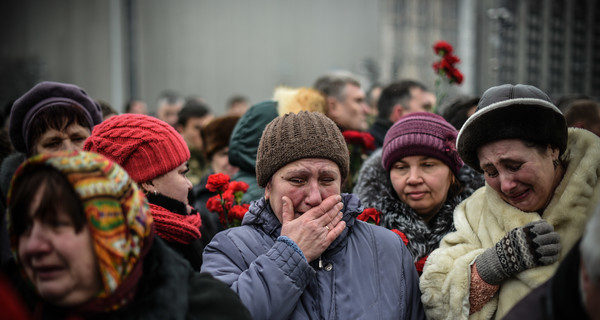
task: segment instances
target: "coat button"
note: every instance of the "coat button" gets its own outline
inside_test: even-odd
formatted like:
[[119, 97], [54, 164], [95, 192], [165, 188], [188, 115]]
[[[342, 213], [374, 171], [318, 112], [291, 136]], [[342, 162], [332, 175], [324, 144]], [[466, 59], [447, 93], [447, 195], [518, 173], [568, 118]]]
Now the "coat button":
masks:
[[333, 267], [331, 263], [329, 263], [323, 268], [327, 271], [331, 271]]

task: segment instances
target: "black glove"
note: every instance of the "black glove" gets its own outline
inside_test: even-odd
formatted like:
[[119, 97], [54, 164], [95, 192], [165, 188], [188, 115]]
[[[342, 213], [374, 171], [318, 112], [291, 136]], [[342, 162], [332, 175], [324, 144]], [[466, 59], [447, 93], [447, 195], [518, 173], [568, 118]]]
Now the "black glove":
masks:
[[560, 249], [560, 236], [549, 223], [544, 220], [538, 220], [512, 230], [507, 233], [495, 246], [484, 251], [481, 255], [476, 258], [477, 271], [483, 280], [490, 284], [495, 285], [500, 283], [513, 275], [525, 270], [532, 268], [551, 264], [558, 260]]

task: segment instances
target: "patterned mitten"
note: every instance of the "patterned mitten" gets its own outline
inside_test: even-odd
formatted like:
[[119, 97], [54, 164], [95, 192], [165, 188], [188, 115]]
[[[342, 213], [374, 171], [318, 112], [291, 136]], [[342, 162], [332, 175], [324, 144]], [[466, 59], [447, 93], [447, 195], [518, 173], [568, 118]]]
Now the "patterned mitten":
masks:
[[532, 268], [551, 264], [558, 260], [560, 249], [560, 238], [559, 234], [555, 232], [553, 227], [544, 220], [538, 220], [512, 230], [507, 233], [495, 246], [484, 251], [481, 255], [476, 258], [477, 270], [482, 279], [488, 283], [494, 285], [499, 284], [506, 279], [524, 270]]

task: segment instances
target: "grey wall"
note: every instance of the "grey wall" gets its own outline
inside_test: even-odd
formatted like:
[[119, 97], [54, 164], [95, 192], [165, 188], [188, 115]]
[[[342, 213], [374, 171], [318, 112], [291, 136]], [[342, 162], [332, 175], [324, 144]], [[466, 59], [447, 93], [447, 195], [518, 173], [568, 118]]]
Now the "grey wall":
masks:
[[[0, 53], [0, 97], [3, 101], [22, 93], [39, 80], [50, 80], [77, 83], [93, 97], [108, 101], [120, 112], [131, 91], [146, 100], [151, 110], [159, 93], [165, 89], [174, 89], [185, 95], [197, 95], [203, 97], [218, 115], [224, 112], [226, 100], [234, 93], [246, 95], [254, 103], [270, 98], [275, 85], [310, 86], [319, 75], [329, 70], [344, 69], [365, 75], [364, 60], [379, 58], [379, 1], [358, 0], [294, 1], [259, 0], [254, 1], [240, 0], [167, 1], [161, 0], [19, 0], [0, 4], [4, 17], [1, 22], [0, 39], [2, 46]], [[127, 33], [130, 13], [134, 17], [131, 36]]]
[[52, 80], [76, 83], [87, 90], [93, 96], [110, 99], [113, 94], [110, 89], [111, 66], [109, 1], [90, 1], [63, 0], [59, 1], [3, 1], [0, 7], [3, 16], [0, 29], [0, 39], [2, 46], [0, 53], [0, 85], [3, 102], [28, 89], [39, 80]]
[[176, 6], [170, 1], [152, 0], [146, 1], [139, 8], [140, 86], [142, 96], [149, 101], [155, 99], [158, 92], [164, 89], [177, 89], [183, 93], [200, 95], [215, 109], [224, 108], [227, 98], [234, 93], [246, 94], [254, 103], [270, 98], [275, 85], [310, 86], [319, 75], [328, 70], [341, 68], [359, 72], [364, 58], [377, 58], [377, 2], [354, 0], [312, 1], [242, 0], [206, 1], [178, 1]]

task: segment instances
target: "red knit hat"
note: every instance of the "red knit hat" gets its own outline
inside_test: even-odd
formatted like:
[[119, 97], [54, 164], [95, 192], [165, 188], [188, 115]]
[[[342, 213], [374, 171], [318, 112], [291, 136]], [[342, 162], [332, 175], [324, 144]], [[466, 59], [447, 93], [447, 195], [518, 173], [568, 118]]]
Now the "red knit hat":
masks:
[[136, 182], [146, 182], [169, 172], [190, 159], [190, 152], [182, 136], [167, 123], [154, 117], [140, 114], [122, 114], [110, 118], [95, 126], [90, 137], [86, 140], [83, 149], [101, 154], [116, 162], [123, 167]]
[[416, 112], [407, 114], [401, 118], [390, 128], [385, 137], [382, 152], [382, 165], [388, 171], [390, 171], [394, 163], [407, 156], [425, 155], [438, 159], [445, 163], [452, 171], [456, 175], [463, 165], [455, 146], [457, 130], [442, 117], [436, 114], [425, 112]]

